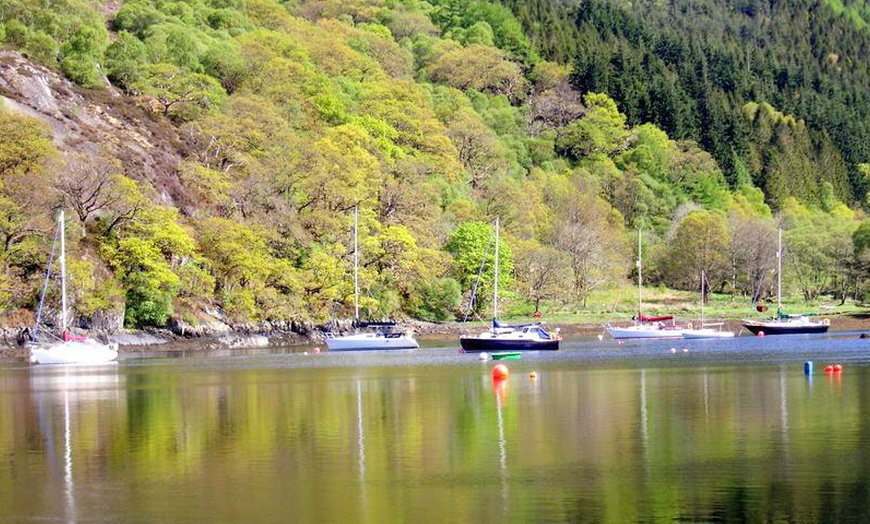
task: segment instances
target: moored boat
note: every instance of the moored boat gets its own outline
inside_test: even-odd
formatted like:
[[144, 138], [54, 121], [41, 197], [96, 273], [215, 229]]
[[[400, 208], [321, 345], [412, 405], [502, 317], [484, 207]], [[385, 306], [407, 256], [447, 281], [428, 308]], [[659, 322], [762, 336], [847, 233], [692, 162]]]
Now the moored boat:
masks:
[[[327, 332], [325, 342], [330, 351], [394, 350], [399, 349], [417, 349], [419, 345], [412, 333], [406, 331], [398, 330], [394, 322], [361, 323], [359, 313], [359, 254], [358, 231], [359, 214], [358, 208], [354, 208], [354, 239], [353, 252], [354, 270], [354, 320], [353, 325], [355, 332], [347, 335], [337, 335], [331, 332]], [[362, 332], [358, 331], [359, 327], [368, 327], [372, 330]]]
[[701, 271], [701, 310], [699, 326], [694, 329], [691, 323], [683, 330], [682, 337], [686, 339], [732, 338], [736, 335], [731, 331], [723, 330], [724, 322], [715, 322], [709, 323], [705, 321], [705, 285], [706, 279], [704, 271]]
[[498, 320], [499, 230], [499, 218], [495, 219], [495, 246], [493, 300], [493, 320], [490, 328], [476, 336], [460, 336], [460, 344], [463, 351], [468, 352], [487, 352], [543, 350], [547, 351], [558, 350], [561, 339], [557, 329], [553, 334], [538, 322], [525, 324], [511, 325], [502, 324]]
[[786, 315], [785, 317], [759, 321], [753, 320], [744, 320], [743, 325], [747, 330], [756, 335], [762, 334], [767, 335], [800, 334], [826, 333], [829, 328], [829, 321], [825, 320], [819, 321], [812, 321], [807, 315]]
[[547, 351], [558, 350], [561, 339], [558, 332], [552, 333], [539, 323], [535, 323], [515, 325], [506, 325], [494, 320], [491, 328], [475, 336], [460, 336], [460, 343], [462, 350], [466, 352], [493, 352], [516, 351]]
[[829, 329], [830, 323], [827, 319], [819, 321], [811, 320], [810, 315], [800, 314], [783, 314], [781, 300], [782, 282], [781, 278], [782, 272], [782, 232], [780, 228], [778, 232], [777, 269], [777, 316], [773, 318], [760, 320], [748, 319], [743, 319], [743, 326], [749, 331], [755, 335], [813, 334], [824, 333]]
[[642, 313], [642, 253], [641, 232], [638, 231], [638, 258], [636, 262], [638, 273], [638, 314], [632, 319], [636, 322], [632, 325], [623, 327], [606, 324], [605, 328], [613, 339], [646, 339], [681, 338], [683, 330], [682, 326], [676, 324], [672, 315], [647, 316]]
[[61, 300], [59, 315], [60, 329], [53, 334], [42, 328], [42, 311], [52, 272], [52, 261], [49, 262], [37, 312], [37, 320], [32, 341], [29, 344], [31, 362], [41, 364], [101, 364], [115, 361], [118, 356], [118, 343], [104, 343], [86, 336], [74, 336], [69, 330], [66, 282], [65, 229], [64, 211], [60, 210], [58, 214], [55, 240], [52, 245], [51, 259], [54, 255], [55, 243], [59, 241], [59, 251], [58, 258], [59, 264]]

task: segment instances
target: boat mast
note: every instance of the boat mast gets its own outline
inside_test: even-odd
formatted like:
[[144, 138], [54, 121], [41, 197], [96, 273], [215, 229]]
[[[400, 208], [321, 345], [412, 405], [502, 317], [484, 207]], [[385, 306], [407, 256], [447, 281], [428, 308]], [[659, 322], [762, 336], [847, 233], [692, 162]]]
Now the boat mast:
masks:
[[358, 297], [359, 293], [358, 274], [358, 206], [355, 206], [354, 211], [354, 254], [353, 258], [354, 264], [354, 296], [355, 316], [354, 327], [357, 328], [359, 321], [359, 312]]
[[638, 315], [636, 324], [641, 324], [642, 322], [641, 318], [642, 314], [642, 246], [641, 242], [642, 234], [642, 230], [638, 228], [638, 257], [636, 261], [636, 265], [638, 273]]
[[777, 258], [777, 318], [779, 318], [781, 311], [781, 285], [782, 263], [782, 230], [780, 227], [778, 230], [778, 248], [776, 256]]
[[498, 290], [499, 268], [499, 218], [497, 217], [495, 221], [495, 253], [494, 276], [493, 314], [493, 319], [498, 319]]
[[700, 316], [701, 323], [700, 328], [703, 329], [704, 327], [704, 322], [705, 318], [704, 314], [705, 298], [705, 273], [703, 269], [701, 272], [701, 318]]
[[58, 215], [58, 225], [60, 237], [60, 258], [59, 258], [61, 277], [61, 329], [65, 332], [67, 328], [67, 302], [66, 279], [65, 248], [65, 219], [63, 209], [60, 209]]

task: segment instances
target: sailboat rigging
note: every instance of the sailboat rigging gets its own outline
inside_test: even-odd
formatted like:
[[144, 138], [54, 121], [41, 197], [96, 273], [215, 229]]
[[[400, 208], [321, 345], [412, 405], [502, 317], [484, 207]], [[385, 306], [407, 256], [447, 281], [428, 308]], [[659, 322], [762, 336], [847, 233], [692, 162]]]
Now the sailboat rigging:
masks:
[[[648, 316], [643, 314], [642, 284], [642, 232], [638, 230], [638, 257], [636, 261], [638, 276], [638, 312], [634, 319], [634, 325], [623, 327], [614, 326], [608, 323], [605, 327], [609, 334], [615, 339], [662, 338], [681, 338], [683, 328], [673, 323], [673, 316], [669, 315], [655, 316]], [[665, 323], [670, 320], [670, 324]]]
[[744, 319], [743, 324], [750, 332], [756, 335], [804, 334], [828, 332], [829, 321], [813, 321], [805, 314], [790, 315], [783, 312], [781, 299], [782, 293], [782, 260], [783, 256], [782, 245], [782, 230], [781, 227], [778, 231], [777, 262], [777, 317], [765, 320]]
[[705, 317], [704, 311], [706, 294], [705, 291], [706, 275], [702, 269], [701, 274], [701, 305], [699, 326], [693, 329], [691, 325], [686, 329], [682, 333], [683, 338], [695, 339], [704, 338], [731, 338], [735, 336], [733, 332], [721, 329], [724, 322], [707, 323]]
[[[118, 347], [117, 343], [105, 344], [91, 338], [72, 335], [69, 331], [67, 309], [65, 225], [64, 211], [59, 210], [57, 220], [57, 227], [51, 251], [51, 255], [43, 285], [40, 301], [37, 311], [37, 320], [34, 332], [34, 338], [30, 345], [30, 360], [35, 363], [50, 364], [66, 364], [75, 363], [94, 364], [115, 361], [118, 355]], [[58, 260], [60, 268], [61, 291], [60, 322], [60, 337], [56, 336], [41, 328], [43, 305], [50, 281], [55, 245], [59, 240], [59, 251]]]
[[[330, 332], [326, 334], [326, 344], [330, 351], [414, 349], [420, 347], [412, 334], [397, 330], [395, 322], [373, 322], [361, 323], [359, 316], [359, 246], [358, 238], [359, 214], [357, 205], [354, 209], [353, 246], [353, 259], [354, 269], [353, 273], [354, 289], [354, 319], [353, 324], [355, 332], [349, 335], [337, 336]], [[359, 327], [368, 327], [374, 331], [358, 332]]]
[[501, 351], [550, 350], [558, 350], [561, 337], [557, 331], [553, 334], [538, 322], [512, 325], [502, 323], [498, 320], [499, 246], [499, 218], [496, 218], [494, 227], [495, 231], [494, 273], [493, 294], [493, 313], [492, 324], [490, 328], [476, 336], [460, 336], [460, 343], [462, 350], [466, 352]]

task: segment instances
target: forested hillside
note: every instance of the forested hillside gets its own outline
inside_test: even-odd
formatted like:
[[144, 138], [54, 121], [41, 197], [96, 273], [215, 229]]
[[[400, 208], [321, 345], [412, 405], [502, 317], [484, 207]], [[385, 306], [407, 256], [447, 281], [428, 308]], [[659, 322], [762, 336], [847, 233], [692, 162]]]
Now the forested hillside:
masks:
[[[231, 324], [273, 321], [323, 322], [352, 314], [352, 214], [360, 208], [362, 310], [367, 316], [447, 320], [459, 315], [481, 268], [480, 297], [490, 295], [493, 252], [491, 219], [503, 219], [502, 274], [506, 308], [574, 309], [599, 289], [621, 285], [632, 275], [636, 229], [645, 230], [645, 273], [652, 283], [696, 290], [702, 268], [715, 288], [752, 300], [769, 293], [776, 224], [787, 226], [791, 287], [813, 301], [826, 294], [841, 299], [860, 293], [865, 249], [870, 242], [861, 209], [867, 165], [866, 64], [860, 13], [806, 5], [788, 12], [806, 22], [802, 39], [823, 19], [844, 33], [819, 37], [840, 46], [771, 51], [781, 28], [764, 41], [752, 31], [781, 18], [748, 4], [737, 10], [747, 21], [725, 26], [716, 1], [690, 4], [710, 16], [675, 16], [691, 7], [676, 1], [655, 17], [641, 8], [605, 3], [378, 0], [179, 0], [134, 0], [118, 4], [86, 0], [8, 0], [0, 6], [0, 40], [6, 50], [25, 56], [34, 69], [22, 67], [14, 57], [0, 60], [4, 102], [0, 108], [0, 263], [0, 307], [9, 320], [35, 308], [53, 210], [62, 204], [78, 222], [70, 226], [76, 314], [83, 325], [145, 327], [223, 321]], [[44, 100], [12, 88], [29, 80], [59, 97], [83, 97], [51, 117]], [[117, 125], [115, 139], [93, 126], [98, 114]], [[61, 88], [51, 75], [62, 74], [78, 87]], [[813, 69], [801, 61], [814, 56]]]
[[[818, 206], [822, 188], [830, 183], [838, 199], [866, 206], [867, 179], [860, 167], [870, 161], [870, 67], [870, 34], [865, 21], [867, 10], [865, 2], [821, 2], [817, 0], [782, 2], [712, 0], [700, 2], [686, 0], [621, 2], [600, 0], [558, 2], [551, 0], [509, 1], [544, 57], [575, 65], [571, 84], [580, 91], [605, 92], [615, 99], [631, 125], [653, 122], [673, 137], [693, 139], [714, 156], [732, 187], [750, 179], [776, 208], [789, 195]], [[773, 109], [757, 110], [757, 104], [769, 104]]]

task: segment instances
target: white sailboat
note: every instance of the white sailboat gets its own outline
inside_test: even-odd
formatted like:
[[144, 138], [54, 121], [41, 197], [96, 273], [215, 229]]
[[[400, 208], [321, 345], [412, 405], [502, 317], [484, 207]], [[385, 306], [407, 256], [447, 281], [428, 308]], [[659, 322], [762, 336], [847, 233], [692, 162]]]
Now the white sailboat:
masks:
[[[57, 220], [57, 229], [55, 233], [55, 243], [59, 238], [59, 260], [61, 284], [60, 336], [53, 336], [40, 328], [42, 304], [47, 290], [51, 273], [51, 261], [47, 270], [37, 315], [37, 324], [34, 339], [30, 344], [30, 358], [31, 362], [43, 364], [97, 364], [115, 361], [118, 356], [118, 347], [116, 343], [106, 344], [90, 338], [72, 335], [68, 330], [66, 277], [65, 240], [65, 227], [64, 212], [60, 209]], [[53, 256], [55, 246], [53, 241], [52, 250]]]
[[558, 350], [561, 339], [557, 329], [555, 333], [551, 333], [538, 322], [512, 325], [504, 324], [498, 321], [499, 233], [499, 219], [495, 219], [495, 227], [494, 283], [493, 302], [493, 320], [490, 328], [476, 336], [460, 336], [461, 349], [465, 352], [515, 351], [536, 350]]
[[[412, 334], [396, 329], [395, 323], [391, 322], [365, 323], [365, 326], [372, 330], [363, 332], [356, 331], [352, 334], [337, 336], [330, 332], [326, 334], [326, 344], [329, 350], [334, 351], [379, 350], [408, 349], [415, 349], [420, 346]], [[353, 253], [354, 267], [354, 304], [355, 308], [354, 325], [355, 330], [362, 326], [359, 319], [359, 279], [358, 275], [359, 257], [358, 234], [358, 208], [354, 209], [354, 249]]]
[[638, 231], [638, 257], [636, 264], [638, 271], [638, 314], [634, 318], [635, 324], [624, 327], [614, 326], [608, 323], [605, 327], [609, 334], [615, 339], [645, 339], [678, 338], [682, 337], [683, 328], [675, 324], [671, 315], [655, 316], [645, 316], [642, 311], [642, 255], [641, 232]]
[[722, 329], [724, 322], [707, 323], [705, 320], [704, 310], [705, 302], [705, 274], [703, 270], [701, 273], [701, 302], [700, 323], [697, 328], [692, 328], [691, 323], [687, 328], [683, 330], [682, 337], [689, 339], [724, 338], [732, 338], [736, 335], [730, 331]]
[[818, 321], [813, 321], [808, 316], [799, 314], [795, 315], [785, 314], [782, 310], [781, 298], [782, 250], [782, 230], [778, 229], [777, 267], [777, 317], [764, 320], [744, 319], [743, 324], [750, 332], [756, 335], [806, 334], [827, 332], [829, 325], [828, 320]]

